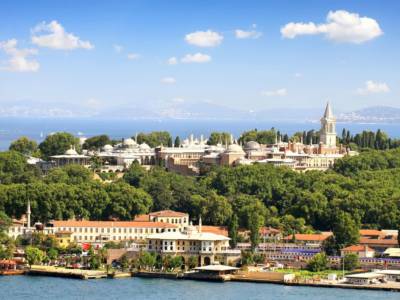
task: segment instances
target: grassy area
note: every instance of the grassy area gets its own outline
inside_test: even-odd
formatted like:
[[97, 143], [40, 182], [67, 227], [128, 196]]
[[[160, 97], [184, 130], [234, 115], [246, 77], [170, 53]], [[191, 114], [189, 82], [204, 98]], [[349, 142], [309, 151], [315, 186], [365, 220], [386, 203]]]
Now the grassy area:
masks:
[[[297, 276], [301, 278], [313, 278], [317, 277], [322, 278], [327, 278], [329, 274], [336, 273], [338, 277], [341, 277], [343, 273], [342, 272], [341, 270], [326, 270], [318, 272], [312, 272], [307, 270], [293, 269], [278, 269], [274, 271], [288, 273], [293, 273]], [[345, 274], [350, 273], [347, 271], [345, 271]]]

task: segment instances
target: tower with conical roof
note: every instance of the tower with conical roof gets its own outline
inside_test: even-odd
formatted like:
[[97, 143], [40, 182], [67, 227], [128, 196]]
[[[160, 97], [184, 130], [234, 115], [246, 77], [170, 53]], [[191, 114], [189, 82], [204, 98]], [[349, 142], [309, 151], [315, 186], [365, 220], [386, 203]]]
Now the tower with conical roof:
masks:
[[336, 147], [336, 118], [334, 117], [329, 101], [326, 106], [325, 112], [324, 115], [321, 119], [320, 141], [322, 144], [328, 147]]

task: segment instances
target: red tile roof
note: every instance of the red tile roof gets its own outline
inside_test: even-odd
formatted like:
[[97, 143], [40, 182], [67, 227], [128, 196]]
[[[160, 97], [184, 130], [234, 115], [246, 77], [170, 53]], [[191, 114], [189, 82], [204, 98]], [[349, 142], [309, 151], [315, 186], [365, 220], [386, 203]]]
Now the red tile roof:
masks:
[[359, 232], [361, 236], [372, 236], [370, 235], [375, 236], [384, 235], [384, 233], [382, 231], [374, 229], [360, 229]]
[[[219, 235], [228, 236], [228, 230], [226, 226], [214, 226], [202, 225], [202, 232], [218, 234]], [[199, 226], [195, 226], [197, 227], [198, 230], [199, 228]]]
[[150, 221], [149, 217], [150, 218], [151, 217], [147, 214], [140, 214], [142, 215], [137, 215], [134, 219], [134, 221], [142, 221], [142, 222], [146, 221]]
[[84, 220], [80, 221], [72, 220], [68, 220], [66, 221], [53, 221], [52, 223], [54, 227], [125, 227], [148, 228], [177, 228], [177, 225], [171, 224], [164, 222], [151, 222], [129, 221], [92, 221]]
[[[300, 241], [323, 241], [325, 240], [333, 234], [331, 233], [324, 233], [320, 234], [295, 234], [295, 240]], [[291, 240], [293, 239], [293, 235], [289, 235], [285, 237], [284, 240]]]
[[278, 229], [270, 227], [264, 227], [260, 228], [259, 232], [262, 234], [279, 234], [281, 231]]
[[354, 252], [369, 251], [374, 251], [373, 249], [366, 245], [352, 245], [342, 249], [344, 251]]
[[397, 239], [374, 239], [363, 237], [361, 237], [359, 241], [360, 244], [373, 245], [381, 245], [386, 246], [390, 245], [397, 246], [398, 244], [398, 243]]
[[184, 217], [189, 216], [187, 215], [189, 214], [180, 212], [169, 210], [163, 210], [161, 211], [153, 212], [149, 213], [150, 216], [165, 217]]

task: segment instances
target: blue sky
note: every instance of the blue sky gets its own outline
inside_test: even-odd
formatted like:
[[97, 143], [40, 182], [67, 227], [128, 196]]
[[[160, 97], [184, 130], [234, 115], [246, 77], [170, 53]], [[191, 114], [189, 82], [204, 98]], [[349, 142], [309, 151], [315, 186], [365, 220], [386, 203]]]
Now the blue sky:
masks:
[[[92, 115], [109, 113], [114, 116], [126, 116], [145, 115], [156, 110], [164, 116], [182, 116], [189, 107], [219, 105], [233, 109], [258, 111], [276, 108], [308, 108], [323, 107], [328, 98], [339, 112], [375, 105], [387, 105], [399, 107], [400, 41], [400, 1], [293, 1], [0, 1], [0, 111], [3, 115], [23, 113], [27, 115]], [[45, 37], [54, 32], [55, 25], [63, 30], [61, 35]], [[178, 64], [169, 65], [168, 60], [175, 57]], [[241, 30], [242, 38], [238, 38], [236, 30]], [[293, 26], [282, 31], [291, 22]], [[331, 11], [331, 20], [326, 20]]]

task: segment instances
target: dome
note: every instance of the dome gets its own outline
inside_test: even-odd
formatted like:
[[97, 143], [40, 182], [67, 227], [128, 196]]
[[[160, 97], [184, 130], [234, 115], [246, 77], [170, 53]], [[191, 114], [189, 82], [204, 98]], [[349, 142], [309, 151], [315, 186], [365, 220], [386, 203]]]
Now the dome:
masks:
[[236, 144], [231, 144], [230, 146], [229, 144], [227, 151], [225, 152], [231, 153], [244, 154], [244, 152], [241, 146], [240, 146]]
[[104, 146], [103, 149], [105, 151], [112, 151], [113, 150], [113, 146], [109, 144], [108, 144]]
[[150, 150], [151, 149], [149, 145], [145, 143], [141, 143], [143, 144], [140, 144], [139, 148], [141, 149], [139, 150]]
[[132, 146], [136, 144], [136, 142], [131, 138], [126, 138], [128, 139], [124, 139], [123, 144], [126, 146]]
[[257, 151], [261, 149], [261, 147], [259, 143], [255, 141], [250, 141], [245, 144], [245, 149], [248, 150]]
[[65, 154], [66, 155], [72, 155], [70, 156], [74, 155], [78, 155], [78, 154], [75, 149], [73, 149], [72, 147], [66, 151]]

